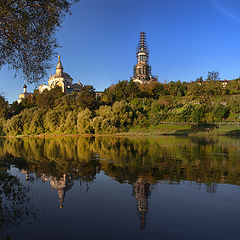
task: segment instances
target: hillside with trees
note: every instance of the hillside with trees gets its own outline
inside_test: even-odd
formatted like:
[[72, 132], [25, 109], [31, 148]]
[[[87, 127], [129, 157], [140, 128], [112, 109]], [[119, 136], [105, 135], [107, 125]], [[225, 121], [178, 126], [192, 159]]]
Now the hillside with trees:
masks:
[[106, 89], [100, 98], [96, 98], [93, 87], [87, 86], [83, 87], [80, 92], [66, 95], [62, 93], [60, 88], [55, 88], [49, 91], [45, 90], [40, 94], [36, 89], [33, 95], [25, 99], [19, 104], [15, 102], [10, 106], [2, 96], [0, 99], [0, 129], [1, 135], [25, 135], [48, 134], [111, 134], [153, 128], [165, 127], [167, 123], [172, 124], [188, 124], [192, 129], [206, 125], [212, 126], [219, 123], [234, 123], [238, 124], [240, 112], [240, 79], [225, 82], [219, 80], [215, 72], [210, 72], [205, 82], [201, 78], [189, 83], [180, 81], [167, 83], [152, 82], [152, 83], [140, 85], [133, 82], [123, 81]]

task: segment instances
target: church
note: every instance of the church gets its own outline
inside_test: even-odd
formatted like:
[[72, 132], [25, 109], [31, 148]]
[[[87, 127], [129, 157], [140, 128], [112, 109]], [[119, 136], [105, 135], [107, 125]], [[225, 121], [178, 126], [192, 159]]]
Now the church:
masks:
[[58, 57], [58, 62], [56, 68], [56, 73], [53, 75], [50, 74], [49, 80], [48, 81], [48, 85], [42, 84], [39, 87], [39, 92], [41, 93], [45, 90], [49, 90], [57, 86], [58, 86], [63, 90], [61, 91], [67, 94], [80, 91], [83, 86], [80, 82], [78, 83], [72, 84], [73, 80], [70, 76], [70, 75], [64, 72], [63, 71], [63, 67], [61, 62], [60, 55]]
[[19, 96], [19, 99], [16, 101], [19, 103], [21, 103], [23, 99], [24, 99], [33, 95], [32, 93], [28, 93], [27, 90], [27, 86], [28, 85], [24, 84], [23, 89], [23, 94], [22, 92]]
[[[41, 94], [44, 90], [50, 90], [56, 87], [57, 86], [61, 88], [63, 93], [68, 94], [72, 93], [73, 92], [80, 92], [83, 86], [83, 84], [79, 82], [80, 83], [73, 83], [73, 80], [69, 74], [63, 71], [63, 67], [61, 61], [60, 54], [58, 57], [58, 62], [56, 68], [56, 73], [52, 75], [51, 73], [50, 76], [48, 80], [48, 84], [41, 84], [38, 89]], [[24, 83], [23, 89], [23, 93], [19, 95], [18, 103], [19, 103], [24, 99], [28, 97], [33, 95], [33, 93], [31, 93], [27, 92], [27, 87]], [[95, 91], [96, 97], [100, 97], [101, 96], [103, 92], [101, 91]]]
[[[146, 33], [141, 31], [139, 42], [137, 49], [137, 63], [134, 67], [132, 81], [136, 83], [145, 84], [155, 81], [158, 81], [158, 77], [151, 74], [151, 67], [149, 64], [149, 50], [146, 43]], [[56, 73], [50, 76], [48, 80], [48, 84], [41, 84], [38, 89], [41, 94], [45, 90], [49, 90], [54, 88], [57, 86], [61, 87], [63, 93], [68, 94], [81, 91], [83, 84], [79, 82], [80, 83], [73, 83], [73, 80], [69, 74], [63, 71], [63, 67], [60, 56], [59, 54], [58, 58], [58, 62], [56, 68]], [[26, 89], [28, 88], [24, 84], [24, 92], [19, 95], [19, 103], [25, 98], [33, 94], [31, 93], [27, 93]], [[100, 97], [103, 92], [101, 91], [95, 91], [96, 97]]]

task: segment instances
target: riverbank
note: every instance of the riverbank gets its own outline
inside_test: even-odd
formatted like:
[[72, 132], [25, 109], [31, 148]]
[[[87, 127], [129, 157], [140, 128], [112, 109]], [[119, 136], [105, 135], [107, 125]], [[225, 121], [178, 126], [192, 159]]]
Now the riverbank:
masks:
[[234, 136], [239, 135], [240, 137], [240, 123], [229, 123], [207, 124], [182, 124], [166, 123], [157, 126], [153, 126], [146, 128], [134, 128], [130, 129], [128, 133], [125, 134], [128, 135], [142, 134], [149, 135], [183, 135], [187, 136], [187, 135], [191, 136], [196, 135], [219, 135]]
[[3, 136], [7, 138], [16, 137], [38, 137], [42, 138], [51, 137], [65, 137], [69, 136], [74, 137], [78, 137], [85, 136], [83, 137], [102, 136], [141, 136], [162, 135], [185, 136], [213, 135], [220, 136], [224, 135], [225, 136], [240, 136], [240, 123], [230, 123], [208, 124], [183, 124], [166, 123], [156, 126], [146, 127], [142, 128], [138, 127], [132, 128], [127, 132], [116, 133], [112, 134], [108, 133], [104, 134], [72, 134], [48, 133], [33, 135], [27, 135], [7, 136]]

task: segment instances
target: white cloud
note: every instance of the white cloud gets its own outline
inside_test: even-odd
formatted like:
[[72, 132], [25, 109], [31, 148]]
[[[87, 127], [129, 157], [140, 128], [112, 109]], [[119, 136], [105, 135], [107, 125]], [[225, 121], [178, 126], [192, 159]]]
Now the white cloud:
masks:
[[218, 1], [214, 1], [214, 6], [225, 16], [233, 20], [239, 24], [240, 24], [240, 18], [228, 8]]

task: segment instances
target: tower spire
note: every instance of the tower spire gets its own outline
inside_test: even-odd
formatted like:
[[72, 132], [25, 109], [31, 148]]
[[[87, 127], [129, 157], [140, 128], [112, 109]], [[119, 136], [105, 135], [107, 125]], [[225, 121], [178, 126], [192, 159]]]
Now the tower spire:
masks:
[[139, 36], [139, 40], [137, 48], [137, 63], [134, 67], [133, 77], [130, 79], [133, 81], [141, 84], [146, 83], [148, 83], [152, 81], [157, 81], [157, 77], [153, 77], [151, 74], [151, 68], [148, 62], [149, 56], [149, 51], [146, 40], [146, 34], [145, 32], [141, 32]]
[[139, 52], [144, 52], [148, 54], [148, 50], [149, 51], [147, 46], [146, 39], [146, 34], [145, 32], [141, 32], [140, 35], [138, 49], [137, 49], [139, 54]]
[[61, 61], [60, 55], [58, 55], [58, 63], [56, 67], [56, 73], [61, 75], [63, 72], [63, 67]]

